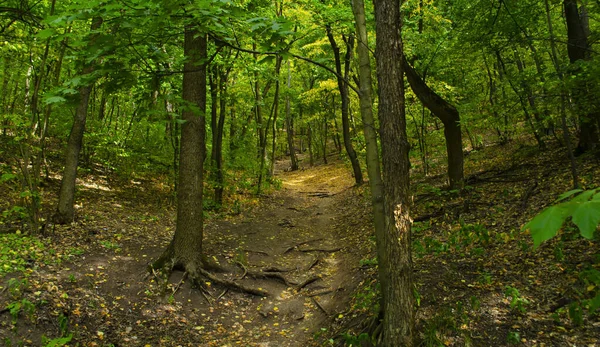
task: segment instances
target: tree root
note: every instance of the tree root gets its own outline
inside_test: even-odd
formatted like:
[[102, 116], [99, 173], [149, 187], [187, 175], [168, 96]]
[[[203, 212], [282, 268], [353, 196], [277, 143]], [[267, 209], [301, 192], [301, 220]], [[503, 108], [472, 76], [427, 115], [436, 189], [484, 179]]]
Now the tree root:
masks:
[[290, 246], [281, 254], [285, 254], [298, 247], [310, 243], [323, 240], [323, 238], [316, 238], [318, 239], [314, 239], [297, 243]]
[[318, 300], [313, 297], [311, 297], [311, 299], [320, 310], [328, 316], [331, 314], [322, 306], [322, 305]]
[[302, 289], [312, 283], [318, 281], [316, 280], [320, 280], [322, 278], [319, 276], [312, 276], [314, 277], [310, 277], [296, 286], [296, 290], [298, 291]]
[[298, 249], [299, 251], [304, 252], [336, 252], [341, 250], [343, 248], [339, 247], [334, 247], [336, 248], [312, 248]]

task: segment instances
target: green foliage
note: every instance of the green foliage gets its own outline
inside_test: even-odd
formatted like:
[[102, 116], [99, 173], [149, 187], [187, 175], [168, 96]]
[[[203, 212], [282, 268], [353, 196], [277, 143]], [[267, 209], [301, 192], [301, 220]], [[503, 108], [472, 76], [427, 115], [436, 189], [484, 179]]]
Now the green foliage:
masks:
[[538, 247], [541, 243], [554, 237], [569, 218], [579, 229], [581, 236], [588, 239], [592, 239], [597, 228], [600, 223], [600, 198], [599, 189], [595, 189], [584, 191], [580, 189], [576, 189], [562, 194], [555, 202], [555, 204], [545, 209], [524, 226], [521, 230], [529, 230], [534, 242], [534, 247]]
[[73, 336], [71, 333], [70, 335], [63, 337], [58, 338], [50, 339], [44, 336], [42, 336], [42, 345], [45, 347], [59, 347], [66, 346], [72, 340]]
[[507, 343], [510, 344], [520, 344], [521, 342], [521, 337], [519, 332], [514, 331], [510, 331], [507, 336]]
[[46, 248], [45, 244], [37, 238], [32, 236], [17, 234], [0, 234], [0, 277], [8, 273], [22, 271], [24, 271], [34, 263], [45, 259], [44, 251]]
[[526, 312], [526, 307], [530, 302], [526, 299], [522, 297], [518, 289], [514, 287], [510, 286], [506, 286], [505, 291], [505, 297], [510, 298], [510, 308], [515, 312], [523, 314]]

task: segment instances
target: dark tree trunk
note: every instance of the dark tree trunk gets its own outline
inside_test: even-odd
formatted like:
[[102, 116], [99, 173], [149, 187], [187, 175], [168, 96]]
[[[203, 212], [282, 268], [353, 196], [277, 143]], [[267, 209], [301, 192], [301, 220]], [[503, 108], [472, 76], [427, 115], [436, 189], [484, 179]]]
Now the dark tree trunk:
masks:
[[[589, 112], [591, 102], [588, 91], [586, 77], [582, 77], [585, 79], [578, 82], [578, 86], [574, 88], [573, 95], [579, 110], [579, 119], [580, 137], [576, 152], [581, 153], [596, 149], [598, 144], [598, 123], [600, 116], [599, 112]], [[573, 64], [580, 60], [586, 61], [590, 60], [589, 45], [585, 26], [579, 11], [576, 0], [564, 0], [564, 8], [568, 34], [568, 43], [567, 45], [570, 62]], [[579, 67], [574, 67], [571, 72], [574, 77], [582, 69]]]
[[[79, 155], [82, 147], [90, 96], [93, 85], [87, 85], [79, 89], [79, 102], [74, 117], [65, 155], [65, 166], [59, 194], [57, 209], [53, 218], [56, 223], [63, 224], [72, 222], [74, 218], [74, 199]], [[91, 31], [95, 31], [101, 27], [103, 19], [99, 17], [95, 17], [92, 21], [91, 27]], [[85, 75], [91, 74], [95, 69], [93, 61], [85, 65], [81, 73]], [[97, 38], [98, 34], [92, 34], [89, 41], [94, 42]]]
[[381, 346], [386, 347], [404, 346], [409, 347], [413, 345], [415, 319], [411, 246], [411, 229], [409, 187], [409, 144], [406, 133], [405, 102], [403, 75], [403, 49], [401, 39], [402, 17], [400, 9], [402, 1], [392, 0], [374, 0], [376, 27], [376, 57], [379, 92], [379, 113], [383, 171], [385, 226], [384, 232], [376, 235], [379, 264], [379, 276], [383, 298], [383, 325]]
[[444, 134], [446, 142], [448, 161], [448, 170], [449, 184], [451, 189], [460, 189], [463, 187], [464, 179], [463, 167], [464, 163], [460, 117], [456, 108], [433, 91], [420, 77], [414, 69], [407, 61], [404, 56], [403, 63], [404, 70], [412, 90], [422, 103], [426, 107], [437, 117], [441, 120], [444, 125]]
[[197, 107], [198, 113], [188, 108], [183, 111], [182, 118], [185, 122], [181, 125], [181, 134], [179, 176], [177, 195], [177, 217], [175, 234], [169, 246], [160, 258], [155, 262], [154, 267], [161, 268], [167, 265], [184, 269], [193, 278], [198, 276], [200, 267], [208, 265], [203, 256], [203, 166], [205, 154], [205, 138], [206, 134], [204, 113], [206, 109], [206, 70], [207, 42], [206, 35], [200, 33], [192, 27], [185, 27], [184, 54], [186, 58], [183, 77], [183, 100]]
[[334, 54], [335, 64], [337, 75], [338, 88], [341, 98], [342, 133], [344, 145], [352, 166], [356, 185], [363, 185], [363, 177], [358, 158], [356, 152], [353, 147], [350, 132], [349, 109], [350, 102], [348, 82], [349, 78], [350, 67], [354, 45], [354, 35], [350, 35], [346, 41], [346, 51], [344, 59], [344, 69], [342, 72], [342, 66], [339, 46], [335, 40], [330, 25], [326, 25], [327, 35]]

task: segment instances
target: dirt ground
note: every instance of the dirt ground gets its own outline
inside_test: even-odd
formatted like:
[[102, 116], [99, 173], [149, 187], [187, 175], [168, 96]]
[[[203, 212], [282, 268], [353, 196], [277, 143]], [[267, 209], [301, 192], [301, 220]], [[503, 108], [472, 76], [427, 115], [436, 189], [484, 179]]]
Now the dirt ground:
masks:
[[[70, 345], [101, 346], [306, 346], [315, 343], [314, 334], [318, 333], [326, 320], [346, 310], [351, 295], [363, 276], [359, 266], [361, 248], [355, 235], [346, 236], [349, 220], [343, 216], [352, 212], [344, 207], [354, 194], [352, 177], [342, 163], [336, 163], [290, 173], [281, 171], [282, 188], [261, 199], [258, 207], [239, 215], [210, 219], [205, 228], [205, 252], [232, 271], [218, 275], [269, 292], [269, 297], [259, 297], [225, 289], [206, 281], [203, 288], [194, 288], [183, 280], [183, 273], [175, 273], [168, 281], [159, 275], [148, 276], [147, 265], [159, 256], [170, 240], [173, 230], [174, 212], [172, 208], [162, 208], [158, 190], [149, 182], [136, 182], [121, 190], [97, 177], [81, 190], [78, 222], [66, 227], [54, 226], [47, 242], [63, 243], [64, 263], [51, 265], [33, 264], [26, 284], [22, 285], [23, 294], [36, 304], [36, 312], [29, 317], [20, 317], [14, 326], [8, 314], [0, 315], [0, 333], [6, 345], [38, 346], [43, 335], [50, 337], [73, 334]], [[267, 271], [273, 278], [257, 279], [245, 275], [246, 269]], [[11, 301], [7, 290], [0, 297], [0, 307]], [[3, 288], [7, 288], [11, 275], [3, 280]]]
[[[15, 316], [8, 309], [0, 310], [0, 342], [7, 346], [43, 346], [43, 337], [72, 336], [69, 346], [338, 346], [351, 342], [356, 346], [360, 335], [371, 330], [373, 318], [377, 311], [377, 270], [372, 233], [368, 187], [354, 187], [349, 168], [340, 161], [328, 164], [289, 173], [282, 170], [288, 162], [281, 162], [277, 175], [282, 187], [254, 201], [243, 201], [240, 214], [210, 214], [205, 230], [205, 253], [230, 270], [216, 275], [270, 292], [267, 298], [227, 290], [206, 280], [202, 288], [193, 288], [177, 272], [167, 280], [159, 274], [148, 274], [147, 266], [160, 255], [172, 237], [175, 215], [167, 185], [158, 179], [122, 181], [98, 174], [85, 176], [80, 180], [76, 224], [48, 228], [37, 257], [28, 260], [25, 274], [9, 274], [0, 280], [0, 307], [18, 303], [23, 306]], [[423, 176], [418, 160], [414, 162], [411, 183], [413, 191], [413, 253], [419, 346], [512, 346], [543, 347], [600, 346], [600, 314], [589, 311], [589, 302], [600, 290], [600, 252], [597, 240], [582, 239], [574, 227], [567, 224], [558, 236], [533, 250], [531, 236], [520, 228], [561, 193], [572, 189], [564, 147], [554, 146], [543, 152], [532, 146], [513, 144], [471, 152], [465, 159], [466, 187], [461, 193], [445, 189], [444, 164], [433, 162], [429, 175]], [[597, 188], [600, 166], [594, 157], [578, 157], [580, 179], [585, 189]], [[252, 269], [268, 272], [269, 278], [251, 278]], [[47, 192], [58, 191], [56, 178], [45, 187]], [[43, 200], [53, 207], [52, 194]]]

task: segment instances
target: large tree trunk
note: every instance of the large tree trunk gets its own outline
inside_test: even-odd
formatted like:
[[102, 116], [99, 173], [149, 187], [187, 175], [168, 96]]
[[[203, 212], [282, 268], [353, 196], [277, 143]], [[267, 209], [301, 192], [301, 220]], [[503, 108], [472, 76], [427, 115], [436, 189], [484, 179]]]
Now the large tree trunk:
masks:
[[[579, 110], [580, 137], [577, 149], [578, 154], [591, 150], [596, 150], [598, 143], [598, 122], [600, 119], [600, 115], [597, 111], [593, 112], [589, 111], [590, 103], [590, 95], [587, 89], [587, 77], [584, 76], [582, 81], [577, 81], [578, 85], [572, 92]], [[568, 33], [568, 43], [567, 45], [570, 62], [574, 65], [578, 60], [590, 61], [589, 45], [585, 26], [579, 11], [576, 0], [564, 0], [564, 10]], [[574, 77], [581, 71], [581, 67], [575, 67], [571, 72]]]
[[401, 39], [402, 17], [400, 10], [401, 0], [374, 0], [376, 27], [376, 56], [379, 93], [379, 115], [383, 170], [385, 229], [383, 233], [376, 235], [379, 261], [379, 276], [383, 297], [383, 331], [381, 347], [407, 346], [413, 346], [414, 322], [415, 321], [411, 246], [411, 229], [409, 187], [409, 144], [406, 133], [405, 102], [402, 61], [403, 57], [403, 49]]
[[206, 70], [207, 42], [206, 35], [200, 33], [192, 27], [185, 27], [184, 54], [186, 58], [183, 77], [183, 100], [197, 107], [198, 113], [188, 108], [183, 111], [182, 118], [185, 122], [181, 125], [181, 136], [179, 174], [177, 196], [177, 217], [175, 234], [167, 249], [159, 259], [155, 262], [154, 266], [161, 268], [167, 264], [184, 269], [193, 277], [198, 276], [200, 267], [207, 264], [204, 260], [202, 247], [203, 243], [203, 165], [205, 154], [205, 118], [204, 114], [206, 109]]
[[344, 59], [344, 72], [342, 69], [340, 50], [333, 35], [330, 25], [326, 25], [327, 35], [334, 54], [335, 65], [337, 76], [338, 89], [340, 93], [341, 99], [342, 129], [344, 145], [352, 166], [356, 185], [363, 185], [363, 177], [362, 173], [356, 152], [353, 147], [350, 132], [349, 109], [350, 100], [349, 95], [348, 80], [354, 44], [354, 37], [352, 34], [346, 41], [346, 53]]
[[[82, 146], [90, 97], [93, 85], [92, 84], [79, 88], [79, 102], [74, 116], [73, 123], [68, 142], [65, 157], [65, 165], [59, 196], [57, 209], [53, 218], [56, 223], [64, 224], [72, 222], [74, 218], [74, 198], [79, 157]], [[101, 27], [103, 19], [99, 17], [95, 17], [92, 21], [91, 27], [91, 31], [95, 31]], [[87, 75], [92, 73], [95, 69], [94, 62], [90, 62], [82, 69], [82, 75]], [[98, 34], [92, 34], [89, 41], [93, 42], [97, 39]]]
[[463, 167], [464, 163], [463, 154], [462, 137], [459, 113], [456, 108], [441, 97], [430, 88], [420, 77], [414, 69], [403, 56], [403, 65], [405, 74], [412, 90], [422, 103], [437, 117], [441, 120], [444, 125], [444, 134], [446, 142], [448, 161], [448, 170], [449, 184], [451, 189], [460, 189], [463, 187], [464, 179]]

